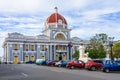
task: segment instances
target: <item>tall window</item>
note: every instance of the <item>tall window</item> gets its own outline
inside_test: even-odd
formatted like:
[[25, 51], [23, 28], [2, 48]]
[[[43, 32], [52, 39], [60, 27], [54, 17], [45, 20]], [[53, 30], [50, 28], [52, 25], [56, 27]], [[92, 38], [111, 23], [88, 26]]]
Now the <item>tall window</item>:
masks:
[[43, 45], [41, 45], [41, 50], [44, 51], [45, 51], [45, 46]]
[[63, 50], [67, 50], [67, 47], [65, 46], [63, 46]]
[[25, 45], [25, 50], [28, 51], [28, 44]]
[[63, 46], [61, 45], [57, 45], [56, 48], [56, 50], [63, 50]]
[[31, 45], [31, 51], [34, 51], [35, 50], [35, 46], [33, 45]]
[[14, 50], [18, 50], [18, 44], [14, 44]]

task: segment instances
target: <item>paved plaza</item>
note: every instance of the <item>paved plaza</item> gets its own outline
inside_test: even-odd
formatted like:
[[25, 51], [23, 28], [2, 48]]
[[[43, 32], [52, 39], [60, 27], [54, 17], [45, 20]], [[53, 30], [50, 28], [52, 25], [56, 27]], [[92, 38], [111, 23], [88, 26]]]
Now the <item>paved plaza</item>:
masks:
[[32, 64], [0, 64], [0, 80], [120, 80], [120, 72], [102, 73], [104, 72], [98, 71], [89, 71], [82, 69], [76, 69], [72, 70], [64, 68], [52, 67], [47, 66], [43, 66]]

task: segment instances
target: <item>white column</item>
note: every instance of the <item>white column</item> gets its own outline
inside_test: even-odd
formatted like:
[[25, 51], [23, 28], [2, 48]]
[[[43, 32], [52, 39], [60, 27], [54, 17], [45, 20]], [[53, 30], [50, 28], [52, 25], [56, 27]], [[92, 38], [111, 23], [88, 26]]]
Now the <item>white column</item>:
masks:
[[45, 58], [49, 60], [48, 48], [48, 44], [47, 46], [46, 44], [45, 49], [46, 47], [45, 52]]
[[69, 48], [67, 46], [67, 60], [69, 60]]
[[20, 53], [21, 51], [20, 55], [21, 53], [20, 59], [21, 57], [21, 63], [23, 63], [23, 57], [24, 59], [23, 54], [23, 44], [20, 44]]
[[52, 45], [50, 45], [50, 60], [52, 60]]
[[9, 44], [7, 42], [7, 54], [6, 52], [7, 57], [5, 58], [8, 60], [6, 60], [8, 64], [9, 54]]
[[73, 51], [73, 47], [71, 47], [71, 61], [72, 59]]
[[37, 59], [39, 59], [39, 58], [40, 52], [39, 54], [40, 50], [40, 45], [37, 45]]
[[54, 45], [54, 60], [56, 60], [56, 45]]
[[48, 56], [48, 60], [50, 60], [50, 46], [49, 44], [47, 50]]
[[8, 49], [7, 54], [7, 61], [9, 64], [10, 60], [10, 56], [11, 58], [10, 53], [10, 44], [8, 44], [8, 48], [6, 49]]

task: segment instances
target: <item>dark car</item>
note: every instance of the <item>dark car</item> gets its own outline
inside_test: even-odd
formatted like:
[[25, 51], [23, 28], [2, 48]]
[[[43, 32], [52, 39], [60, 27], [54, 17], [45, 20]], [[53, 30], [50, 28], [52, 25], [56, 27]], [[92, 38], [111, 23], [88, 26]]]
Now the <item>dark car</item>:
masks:
[[46, 65], [51, 66], [55, 66], [55, 63], [59, 61], [53, 60], [48, 60], [47, 62], [46, 60]]
[[63, 61], [60, 65], [60, 67], [66, 67], [67, 63], [71, 61], [67, 60], [65, 61]]
[[89, 61], [85, 63], [85, 68], [89, 70], [94, 71], [100, 69], [102, 69], [103, 65], [103, 60], [89, 60]]
[[34, 61], [30, 60], [31, 61], [27, 61], [26, 64], [34, 64], [35, 63], [35, 59]]
[[103, 72], [107, 72], [107, 73], [111, 71], [120, 71], [120, 61], [108, 60], [106, 60], [104, 61]]
[[68, 62], [66, 66], [66, 67], [71, 69], [76, 68], [84, 68], [85, 67], [85, 63], [82, 61], [80, 60], [74, 61], [75, 60]]

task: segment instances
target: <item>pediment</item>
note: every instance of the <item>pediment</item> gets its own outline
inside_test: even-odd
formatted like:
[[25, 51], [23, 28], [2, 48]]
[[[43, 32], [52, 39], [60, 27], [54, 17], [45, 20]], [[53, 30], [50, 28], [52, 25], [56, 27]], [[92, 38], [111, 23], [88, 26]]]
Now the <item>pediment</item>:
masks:
[[8, 37], [11, 38], [24, 38], [24, 35], [16, 32], [12, 33], [8, 33]]

